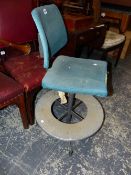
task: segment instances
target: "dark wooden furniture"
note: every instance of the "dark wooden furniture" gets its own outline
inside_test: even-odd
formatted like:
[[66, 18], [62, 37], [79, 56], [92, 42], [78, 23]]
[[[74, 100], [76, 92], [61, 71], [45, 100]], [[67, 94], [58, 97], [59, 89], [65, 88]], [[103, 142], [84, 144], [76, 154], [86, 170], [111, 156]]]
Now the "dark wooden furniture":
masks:
[[120, 33], [122, 33], [126, 32], [127, 28], [129, 24], [129, 22], [131, 18], [131, 1], [129, 0], [119, 0], [115, 1], [111, 0], [102, 0], [101, 3], [102, 1], [102, 6], [101, 11], [103, 15], [103, 19], [104, 18], [111, 22], [117, 23], [119, 28]]
[[65, 14], [67, 13], [63, 14], [64, 21], [68, 31], [69, 32], [81, 30], [85, 30], [89, 28], [88, 27], [93, 23], [93, 16], [80, 15], [76, 14]]
[[76, 14], [71, 14], [65, 13], [63, 16], [64, 21], [68, 32], [68, 40], [69, 38], [67, 45], [61, 50], [61, 54], [65, 54], [71, 56], [79, 57], [80, 55], [80, 49], [79, 51], [80, 45], [80, 37], [81, 37], [85, 38], [86, 41], [85, 35], [86, 31], [88, 34], [88, 29], [93, 26], [95, 25], [92, 25], [93, 21], [93, 16], [80, 15]]
[[116, 0], [118, 1], [110, 0], [101, 0], [101, 2], [108, 3], [116, 5], [126, 6], [127, 7], [131, 7], [131, 1], [129, 0]]
[[63, 9], [64, 13], [76, 13], [88, 15], [92, 15], [93, 13], [92, 4], [92, 0], [64, 0], [63, 3]]
[[48, 4], [52, 4], [52, 3], [56, 4], [61, 11], [62, 11], [62, 6], [63, 0], [36, 0], [37, 2], [37, 6], [40, 6]]

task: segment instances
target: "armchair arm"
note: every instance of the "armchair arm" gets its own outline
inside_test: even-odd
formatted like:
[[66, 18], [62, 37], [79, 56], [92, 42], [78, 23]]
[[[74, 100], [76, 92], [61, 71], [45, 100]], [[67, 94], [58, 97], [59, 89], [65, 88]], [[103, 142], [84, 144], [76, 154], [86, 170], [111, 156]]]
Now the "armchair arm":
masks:
[[17, 49], [22, 52], [26, 55], [27, 55], [31, 52], [31, 48], [29, 44], [19, 44], [15, 43], [0, 39], [0, 43], [3, 44], [4, 44], [4, 46], [8, 47], [9, 46], [13, 48]]

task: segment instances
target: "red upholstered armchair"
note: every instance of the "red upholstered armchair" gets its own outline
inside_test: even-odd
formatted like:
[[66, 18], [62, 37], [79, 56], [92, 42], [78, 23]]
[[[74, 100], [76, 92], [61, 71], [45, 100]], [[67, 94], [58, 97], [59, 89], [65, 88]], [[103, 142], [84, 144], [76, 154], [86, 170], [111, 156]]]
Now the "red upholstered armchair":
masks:
[[[28, 116], [29, 121], [30, 125], [34, 123], [34, 107], [33, 109], [35, 95], [41, 87], [41, 81], [45, 73], [45, 70], [42, 65], [44, 60], [40, 58], [39, 53], [40, 52], [36, 52], [37, 50], [37, 45], [35, 44], [37, 40], [37, 34], [35, 26], [31, 16], [31, 12], [32, 10], [36, 5], [36, 1], [34, 0], [24, 0], [20, 1], [16, 0], [0, 0], [0, 40], [4, 40], [9, 41], [9, 47], [5, 48], [5, 44], [0, 44], [1, 51], [5, 51], [5, 58], [2, 62], [3, 65], [5, 70], [8, 75], [12, 77], [23, 87], [24, 91], [24, 100]], [[23, 44], [28, 43], [32, 46], [32, 50], [30, 54], [29, 55], [25, 55], [21, 52], [17, 52], [17, 51], [10, 47], [11, 46], [10, 42], [17, 43], [14, 47], [24, 51], [20, 48], [24, 48], [23, 47]], [[16, 47], [19, 46], [21, 47]]]

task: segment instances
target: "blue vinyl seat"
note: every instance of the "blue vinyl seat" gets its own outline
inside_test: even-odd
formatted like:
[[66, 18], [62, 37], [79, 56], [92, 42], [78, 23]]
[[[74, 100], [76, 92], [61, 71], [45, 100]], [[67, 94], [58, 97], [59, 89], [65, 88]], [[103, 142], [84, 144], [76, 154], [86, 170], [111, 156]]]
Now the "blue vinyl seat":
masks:
[[[36, 113], [41, 120], [40, 125], [50, 134], [58, 138], [65, 140], [77, 140], [82, 139], [82, 134], [81, 135], [80, 138], [75, 136], [79, 134], [74, 130], [69, 133], [70, 127], [71, 129], [72, 124], [69, 125], [71, 122], [73, 106], [74, 100], [76, 100], [75, 95], [77, 93], [86, 95], [107, 96], [107, 64], [105, 61], [101, 61], [88, 59], [76, 58], [62, 55], [57, 57], [54, 62], [50, 68], [50, 63], [51, 59], [61, 48], [65, 46], [68, 40], [67, 35], [66, 29], [61, 15], [57, 7], [53, 4], [50, 5], [47, 5], [35, 8], [32, 12], [32, 16], [38, 30], [38, 36], [40, 53], [44, 60], [44, 67], [48, 70], [42, 81], [42, 87], [46, 89], [50, 89], [56, 91], [60, 91], [68, 93], [68, 109], [67, 114], [68, 122], [63, 124], [56, 122], [57, 127], [56, 131], [54, 128], [55, 120], [50, 117], [46, 117], [47, 111], [45, 108], [45, 114], [46, 115], [42, 114], [43, 120], [37, 112]], [[88, 126], [81, 122], [80, 127], [75, 123], [72, 128], [76, 127], [77, 128], [81, 129], [81, 134], [82, 132], [82, 127], [84, 134], [83, 138], [87, 137], [95, 133], [100, 127], [103, 121], [103, 118], [100, 119], [100, 125], [99, 122], [99, 118], [97, 118], [96, 125], [96, 129], [93, 128], [91, 132], [86, 134]], [[89, 122], [95, 123], [95, 119], [93, 119], [94, 113], [91, 112], [92, 115], [88, 122], [89, 127], [91, 127]], [[47, 125], [51, 125], [50, 130]], [[49, 106], [46, 104], [44, 105], [47, 107]], [[40, 110], [43, 112], [44, 114], [44, 110]], [[66, 138], [67, 133], [69, 135]], [[64, 109], [67, 107], [65, 105]]]
[[106, 96], [107, 94], [106, 81], [106, 63], [101, 61], [93, 60], [87, 59], [89, 60], [84, 59], [80, 59], [72, 57], [64, 56], [58, 56], [51, 69], [48, 70], [47, 73], [43, 79], [42, 84], [43, 88], [46, 88], [69, 93], [78, 93], [94, 95], [101, 96]]

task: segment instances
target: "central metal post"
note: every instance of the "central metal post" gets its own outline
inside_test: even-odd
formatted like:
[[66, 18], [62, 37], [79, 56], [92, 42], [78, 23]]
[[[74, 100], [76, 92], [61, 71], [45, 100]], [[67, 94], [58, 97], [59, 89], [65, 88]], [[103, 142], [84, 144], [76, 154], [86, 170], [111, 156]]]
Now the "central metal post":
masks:
[[69, 124], [71, 121], [72, 116], [71, 113], [73, 107], [74, 97], [75, 99], [75, 94], [68, 94], [68, 111], [67, 120]]

